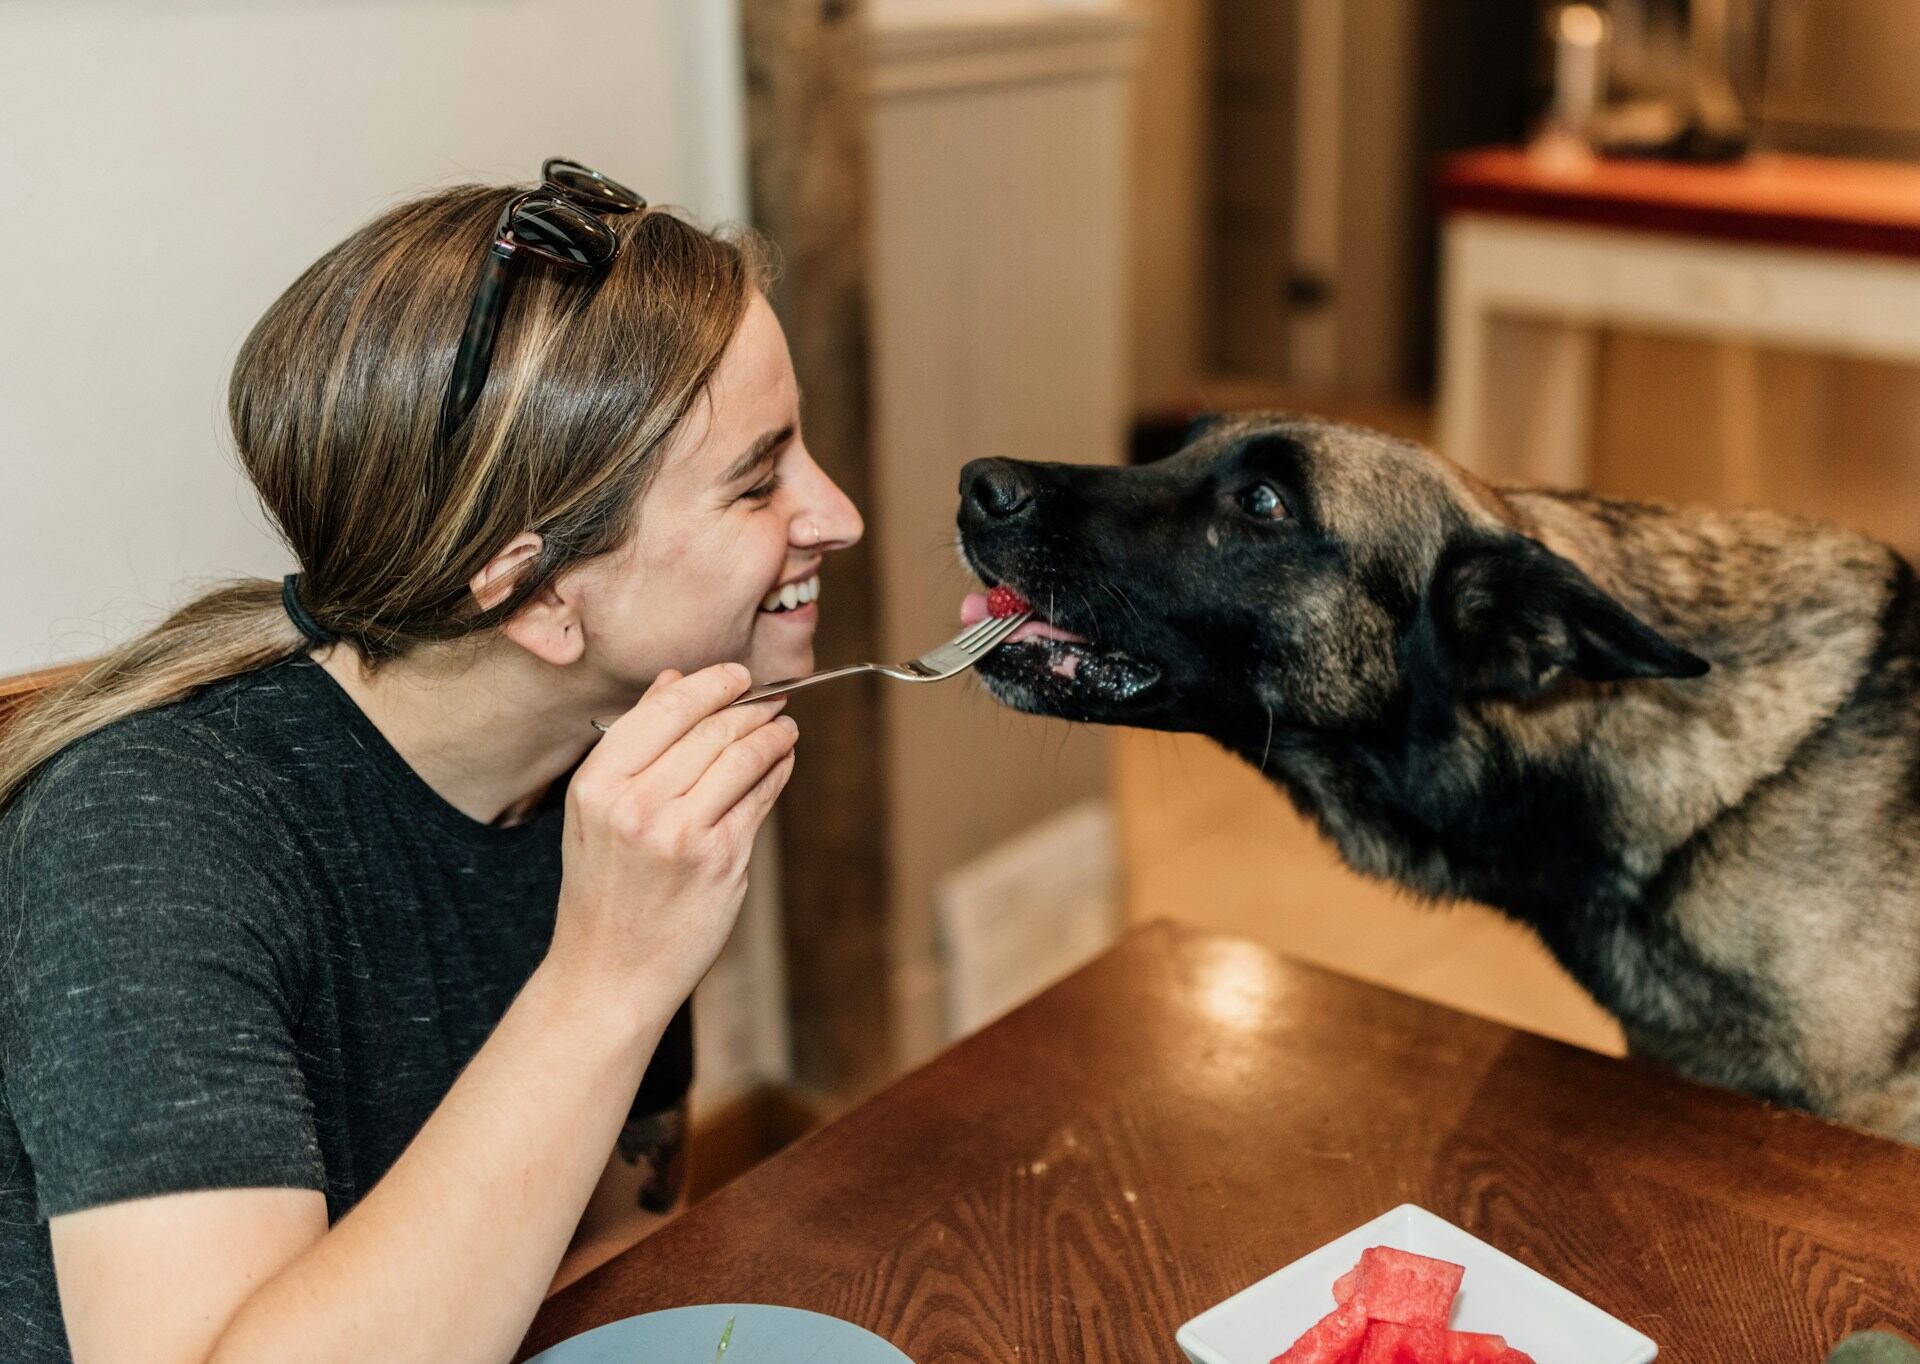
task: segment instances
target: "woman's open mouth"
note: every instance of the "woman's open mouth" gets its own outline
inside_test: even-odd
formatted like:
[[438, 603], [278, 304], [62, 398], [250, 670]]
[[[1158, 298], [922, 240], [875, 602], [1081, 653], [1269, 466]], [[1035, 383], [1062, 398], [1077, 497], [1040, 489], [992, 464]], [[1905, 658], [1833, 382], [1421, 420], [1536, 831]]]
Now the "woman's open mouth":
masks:
[[808, 578], [795, 582], [788, 583], [774, 589], [762, 600], [758, 609], [761, 614], [782, 615], [803, 612], [818, 599], [820, 592], [820, 575], [816, 572]]

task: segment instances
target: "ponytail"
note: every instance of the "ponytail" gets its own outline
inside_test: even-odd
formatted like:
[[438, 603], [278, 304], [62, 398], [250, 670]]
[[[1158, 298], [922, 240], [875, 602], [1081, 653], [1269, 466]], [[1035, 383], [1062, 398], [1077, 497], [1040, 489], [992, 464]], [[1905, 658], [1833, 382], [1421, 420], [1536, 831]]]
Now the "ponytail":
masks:
[[69, 744], [128, 715], [180, 701], [215, 682], [281, 661], [305, 650], [307, 643], [283, 610], [278, 583], [245, 578], [225, 585], [181, 607], [155, 628], [122, 645], [81, 672], [26, 701], [13, 715], [0, 739], [0, 814], [6, 811], [40, 768]]

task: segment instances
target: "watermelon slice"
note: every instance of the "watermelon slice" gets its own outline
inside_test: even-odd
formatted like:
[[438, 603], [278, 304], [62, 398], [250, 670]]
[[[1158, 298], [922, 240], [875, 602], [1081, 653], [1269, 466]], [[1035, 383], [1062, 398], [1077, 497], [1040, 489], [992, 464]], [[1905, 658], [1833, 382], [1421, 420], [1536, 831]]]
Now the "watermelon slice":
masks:
[[1339, 1305], [1271, 1364], [1536, 1364], [1530, 1356], [1509, 1346], [1501, 1335], [1446, 1330], [1447, 1320], [1464, 1275], [1463, 1266], [1386, 1247], [1365, 1249], [1358, 1264], [1334, 1281], [1331, 1292]]
[[1352, 1298], [1357, 1290], [1359, 1270], [1357, 1265], [1334, 1281], [1332, 1292], [1337, 1303], [1344, 1304]]
[[1437, 1326], [1416, 1326], [1375, 1320], [1369, 1325], [1357, 1364], [1447, 1364], [1446, 1330]]
[[1444, 1328], [1465, 1272], [1463, 1266], [1386, 1247], [1372, 1247], [1364, 1250], [1359, 1264], [1355, 1298], [1365, 1304], [1366, 1315], [1372, 1320], [1406, 1325]]
[[1271, 1364], [1354, 1364], [1358, 1357], [1358, 1349], [1368, 1329], [1368, 1318], [1358, 1302], [1349, 1302], [1338, 1307], [1305, 1333], [1287, 1350], [1273, 1360]]
[[1503, 1337], [1497, 1335], [1458, 1331], [1449, 1331], [1446, 1336], [1445, 1364], [1509, 1364], [1508, 1356], [1511, 1352]]

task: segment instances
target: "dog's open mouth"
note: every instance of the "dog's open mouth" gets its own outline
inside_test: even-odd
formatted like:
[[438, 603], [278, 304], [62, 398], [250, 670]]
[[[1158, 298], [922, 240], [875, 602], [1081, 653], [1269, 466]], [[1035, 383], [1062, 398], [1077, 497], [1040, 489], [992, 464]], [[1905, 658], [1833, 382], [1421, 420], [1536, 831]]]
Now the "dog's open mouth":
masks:
[[991, 593], [970, 593], [961, 604], [961, 624], [971, 626], [990, 615], [1010, 614], [1012, 610], [1034, 610], [1034, 614], [980, 665], [980, 674], [1002, 698], [1020, 706], [1075, 711], [1092, 702], [1117, 703], [1132, 699], [1158, 681], [1161, 670], [1123, 651], [1106, 646], [1051, 621], [1007, 587], [995, 585]]

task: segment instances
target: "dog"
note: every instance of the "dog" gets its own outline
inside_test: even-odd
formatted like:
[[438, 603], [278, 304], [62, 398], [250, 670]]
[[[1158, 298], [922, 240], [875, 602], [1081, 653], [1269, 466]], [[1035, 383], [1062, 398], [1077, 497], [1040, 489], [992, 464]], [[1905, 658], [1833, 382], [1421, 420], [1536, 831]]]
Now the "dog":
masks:
[[1204, 734], [1268, 775], [1359, 870], [1434, 900], [1478, 900], [1531, 927], [1572, 976], [1621, 1022], [1631, 1050], [1695, 1078], [1920, 1143], [1920, 600], [1902, 556], [1865, 536], [1768, 511], [1669, 508], [1567, 492], [1492, 487], [1422, 447], [1357, 427], [1284, 413], [1212, 420], [1170, 458], [1131, 469], [982, 459], [964, 469], [958, 519], [961, 556], [982, 581], [1026, 596], [1039, 619], [977, 666], [1002, 704], [1067, 720]]

